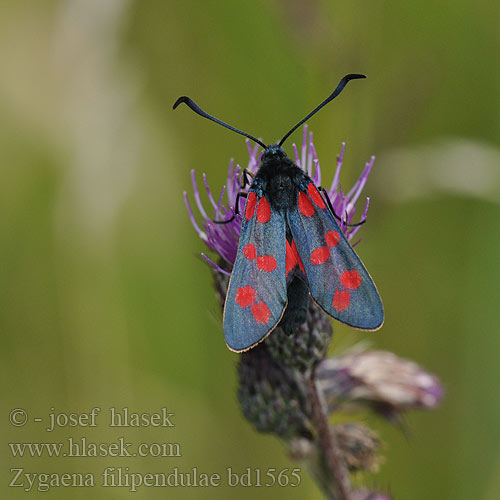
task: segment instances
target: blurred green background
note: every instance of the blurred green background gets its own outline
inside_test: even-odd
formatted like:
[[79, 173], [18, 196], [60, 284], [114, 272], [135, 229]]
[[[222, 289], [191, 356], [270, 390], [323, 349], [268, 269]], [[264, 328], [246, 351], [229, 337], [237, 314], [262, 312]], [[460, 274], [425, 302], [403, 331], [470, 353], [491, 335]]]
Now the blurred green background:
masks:
[[[213, 187], [223, 184], [230, 156], [244, 165], [248, 157], [243, 139], [198, 117], [184, 107], [173, 113], [170, 106], [179, 95], [191, 95], [209, 112], [269, 142], [276, 139], [331, 92], [341, 76], [350, 72], [366, 72], [369, 80], [352, 83], [341, 97], [310, 121], [325, 177], [329, 181], [341, 141], [348, 142], [341, 184], [349, 187], [372, 153], [378, 158], [364, 194], [372, 198], [368, 224], [360, 231], [364, 241], [358, 248], [383, 297], [387, 317], [383, 330], [369, 335], [335, 325], [332, 353], [363, 339], [416, 361], [440, 376], [447, 394], [439, 410], [408, 414], [409, 437], [381, 422], [373, 421], [385, 442], [386, 461], [378, 475], [360, 477], [362, 483], [388, 490], [398, 499], [499, 499], [500, 486], [500, 294], [500, 134], [499, 9], [489, 0], [444, 2], [330, 1], [275, 1], [78, 0], [56, 1], [2, 0], [0, 6], [0, 302], [2, 409], [2, 498], [23, 498], [30, 493], [6, 486], [12, 478], [11, 468], [24, 468], [26, 472], [101, 472], [106, 466], [129, 467], [130, 471], [159, 472], [173, 467], [223, 473], [230, 466], [237, 470], [294, 467], [278, 439], [256, 433], [241, 416], [235, 396], [237, 358], [224, 345], [217, 303], [206, 264], [197, 257], [205, 249], [188, 222], [181, 191], [190, 189], [189, 171], [206, 172]], [[182, 458], [12, 458], [6, 442], [61, 441], [70, 436], [108, 442], [123, 436], [131, 442], [180, 442]], [[150, 412], [166, 407], [175, 414], [175, 427], [116, 430], [103, 425], [93, 429], [59, 429], [50, 434], [33, 421], [21, 428], [9, 425], [8, 412], [15, 407], [46, 420], [48, 412], [87, 412], [95, 406]], [[46, 498], [199, 498], [320, 499], [321, 494], [304, 470], [299, 488], [143, 488], [132, 494], [125, 488], [53, 488]]]

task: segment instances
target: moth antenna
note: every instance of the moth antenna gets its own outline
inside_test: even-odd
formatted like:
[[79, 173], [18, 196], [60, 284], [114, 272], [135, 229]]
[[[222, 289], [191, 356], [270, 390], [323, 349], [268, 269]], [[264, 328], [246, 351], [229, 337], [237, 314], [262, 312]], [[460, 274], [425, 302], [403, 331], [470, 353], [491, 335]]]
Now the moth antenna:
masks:
[[366, 76], [361, 74], [348, 74], [342, 78], [333, 93], [328, 97], [319, 105], [312, 111], [303, 119], [292, 128], [281, 140], [278, 145], [282, 146], [285, 141], [294, 131], [315, 114], [323, 107], [339, 95], [350, 80], [357, 79], [366, 78]]
[[266, 150], [266, 145], [258, 139], [249, 134], [242, 131], [233, 127], [218, 119], [210, 115], [201, 109], [193, 100], [186, 96], [180, 96], [174, 104], [173, 107], [174, 110], [182, 103], [186, 104], [189, 108], [199, 115], [212, 121], [226, 128], [246, 137], [255, 142], [261, 146]]

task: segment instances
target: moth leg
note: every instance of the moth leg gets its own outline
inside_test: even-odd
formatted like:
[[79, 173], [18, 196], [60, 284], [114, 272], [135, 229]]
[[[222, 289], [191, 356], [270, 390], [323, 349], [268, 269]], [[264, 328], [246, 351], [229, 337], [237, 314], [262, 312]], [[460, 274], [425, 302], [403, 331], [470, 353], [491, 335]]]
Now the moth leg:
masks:
[[[323, 186], [319, 186], [318, 189], [323, 194], [331, 213], [339, 222], [342, 222], [342, 219], [335, 212], [332, 205], [327, 191]], [[346, 224], [348, 228], [349, 227], [356, 227], [362, 225], [366, 222], [366, 219], [364, 220], [354, 224]], [[347, 213], [346, 215], [346, 220], [347, 218]]]
[[244, 189], [247, 185], [251, 184], [251, 183], [248, 178], [249, 177], [253, 178], [251, 180], [255, 179], [255, 175], [251, 171], [246, 168], [242, 170], [241, 177], [241, 189]]
[[235, 208], [232, 217], [226, 220], [221, 221], [213, 220], [212, 218], [212, 222], [216, 224], [226, 224], [232, 222], [236, 216], [237, 215], [239, 214], [239, 201], [241, 196], [245, 198], [249, 195], [247, 194], [249, 193], [240, 191], [239, 193], [238, 191], [237, 197], [235, 203]]
[[[217, 224], [226, 224], [232, 222], [239, 213], [239, 201], [240, 197], [247, 197], [248, 193], [243, 191], [239, 191], [235, 203], [235, 209], [233, 215], [230, 219], [222, 221], [213, 220], [211, 221]], [[255, 174], [246, 168], [241, 172], [241, 178], [240, 185], [241, 189], [246, 189], [244, 188], [252, 183], [249, 181], [249, 177], [255, 180]]]

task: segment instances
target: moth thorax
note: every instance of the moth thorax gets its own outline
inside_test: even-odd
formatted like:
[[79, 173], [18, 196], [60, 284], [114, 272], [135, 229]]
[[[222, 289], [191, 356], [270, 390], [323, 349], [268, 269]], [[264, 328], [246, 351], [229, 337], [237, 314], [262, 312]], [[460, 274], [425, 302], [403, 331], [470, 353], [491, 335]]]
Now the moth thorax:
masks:
[[278, 210], [292, 207], [297, 201], [297, 189], [293, 180], [289, 175], [277, 174], [269, 180], [268, 186], [269, 200], [272, 207]]

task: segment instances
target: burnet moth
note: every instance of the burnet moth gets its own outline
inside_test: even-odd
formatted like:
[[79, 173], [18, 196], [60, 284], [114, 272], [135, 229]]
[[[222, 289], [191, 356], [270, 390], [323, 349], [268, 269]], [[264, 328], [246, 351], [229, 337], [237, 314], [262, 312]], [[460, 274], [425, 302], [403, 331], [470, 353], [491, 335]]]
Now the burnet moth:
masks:
[[359, 74], [349, 74], [342, 78], [334, 92], [287, 133], [278, 144], [266, 145], [258, 139], [225, 123], [203, 111], [195, 102], [185, 96], [178, 98], [173, 108], [183, 103], [196, 113], [252, 140], [264, 148], [259, 168], [255, 176], [245, 169], [242, 173], [242, 189], [251, 182], [248, 192], [241, 191], [236, 201], [233, 217], [225, 221], [213, 221], [217, 223], [228, 223], [238, 214], [239, 196], [247, 197], [242, 217], [241, 235], [226, 297], [223, 318], [225, 340], [230, 350], [237, 352], [246, 351], [265, 339], [278, 325], [289, 334], [305, 321], [309, 293], [317, 304], [329, 315], [341, 322], [360, 330], [375, 330], [381, 327], [384, 320], [383, 306], [375, 285], [363, 264], [339, 228], [328, 195], [321, 187], [316, 187], [311, 178], [289, 158], [282, 148], [283, 143], [296, 129], [328, 103], [338, 96], [350, 80], [366, 77]]

